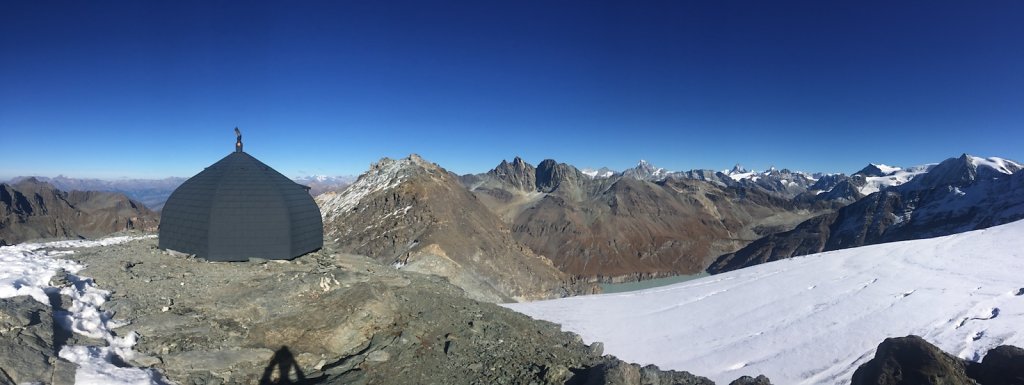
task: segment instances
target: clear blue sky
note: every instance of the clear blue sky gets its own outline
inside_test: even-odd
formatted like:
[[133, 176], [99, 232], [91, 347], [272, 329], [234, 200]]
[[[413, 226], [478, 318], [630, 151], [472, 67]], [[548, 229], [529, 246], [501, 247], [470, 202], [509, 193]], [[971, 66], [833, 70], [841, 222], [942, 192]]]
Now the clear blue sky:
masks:
[[242, 128], [248, 152], [286, 174], [358, 175], [381, 156], [400, 157], [415, 152], [457, 173], [481, 172], [517, 155], [535, 164], [546, 157], [584, 167], [631, 168], [641, 157], [668, 169], [727, 168], [738, 162], [758, 170], [772, 165], [800, 170], [854, 172], [869, 161], [908, 166], [937, 161], [963, 153], [1024, 160], [1024, 1], [648, 1], [464, 1], [229, 2], [225, 1], [13, 1], [0, 2], [0, 178], [22, 175], [105, 177], [190, 176], [232, 151], [235, 125]]

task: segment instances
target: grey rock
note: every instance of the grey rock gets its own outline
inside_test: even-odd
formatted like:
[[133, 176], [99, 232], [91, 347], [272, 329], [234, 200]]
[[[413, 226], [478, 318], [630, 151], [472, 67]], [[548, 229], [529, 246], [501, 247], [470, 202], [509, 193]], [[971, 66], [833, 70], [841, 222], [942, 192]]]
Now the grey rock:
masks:
[[748, 376], [743, 376], [729, 383], [729, 385], [771, 385], [770, 381], [765, 375], [760, 375], [755, 378]]
[[48, 306], [40, 303], [27, 296], [0, 299], [0, 381], [5, 379], [13, 383], [36, 383], [73, 384], [75, 365], [60, 358], [56, 354], [61, 341], [55, 341], [55, 328], [52, 309]]

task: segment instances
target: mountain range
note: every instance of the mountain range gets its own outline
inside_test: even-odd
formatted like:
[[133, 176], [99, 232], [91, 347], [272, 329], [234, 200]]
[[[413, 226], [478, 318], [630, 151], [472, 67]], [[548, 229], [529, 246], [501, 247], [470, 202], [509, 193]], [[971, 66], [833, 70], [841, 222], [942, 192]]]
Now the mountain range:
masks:
[[[415, 155], [401, 160], [382, 159], [360, 178], [311, 176], [295, 179], [326, 193], [318, 194], [328, 239], [352, 253], [369, 255], [383, 262], [434, 272], [459, 282], [467, 291], [490, 301], [539, 298], [593, 291], [581, 282], [620, 282], [706, 271], [717, 273], [782, 258], [861, 245], [944, 235], [1005, 223], [1022, 217], [1019, 163], [998, 158], [981, 158], [965, 155], [938, 163], [906, 168], [873, 163], [853, 174], [812, 174], [776, 168], [753, 172], [738, 165], [729, 170], [669, 171], [644, 161], [625, 171], [585, 170], [549, 158], [535, 166], [518, 157], [502, 161], [487, 173], [456, 175]], [[74, 196], [76, 200], [50, 198], [46, 211], [63, 201], [69, 209], [43, 227], [42, 208], [19, 205], [14, 192], [8, 194], [6, 229], [8, 244], [32, 237], [91, 236], [100, 227], [65, 218], [99, 205], [85, 203], [80, 192], [64, 193], [60, 186], [52, 185], [48, 196]], [[158, 201], [180, 183], [182, 179], [105, 181], [60, 177], [45, 180], [71, 189], [123, 190]], [[154, 227], [159, 217], [128, 196], [123, 204], [139, 212], [114, 214], [112, 232], [127, 227], [127, 217]], [[490, 262], [494, 257], [512, 265], [497, 267]], [[21, 223], [32, 223], [31, 230], [12, 230]], [[45, 181], [20, 178], [29, 186]], [[89, 215], [99, 218], [95, 208]]]
[[32, 178], [27, 178], [11, 184], [0, 182], [0, 245], [9, 245], [40, 238], [95, 238], [119, 231], [133, 229], [151, 231], [156, 230], [159, 219], [159, 215], [138, 202], [121, 193], [97, 191], [63, 191], [48, 183]]
[[[936, 165], [918, 167], [909, 172], [904, 170], [868, 168], [854, 176], [850, 181], [869, 181], [861, 186], [864, 191], [878, 190], [837, 211], [813, 218], [800, 224], [792, 230], [771, 235], [756, 241], [734, 253], [722, 255], [707, 270], [713, 274], [795, 256], [880, 243], [935, 237], [990, 227], [1024, 218], [1024, 174], [1019, 163], [999, 158], [982, 158], [964, 154], [957, 158], [950, 158]], [[887, 182], [875, 182], [880, 179]]]
[[570, 165], [549, 159], [534, 166], [517, 157], [510, 162], [504, 161], [487, 173], [461, 176], [460, 180], [480, 201], [508, 224], [515, 239], [536, 252], [552, 260], [559, 269], [570, 275], [596, 281], [619, 281], [700, 272], [718, 255], [735, 250], [762, 236], [788, 229], [805, 219], [831, 212], [846, 203], [840, 200], [815, 199], [802, 196], [813, 181], [810, 176], [785, 170], [773, 170], [741, 176], [708, 170], [669, 172], [642, 160], [635, 168], [599, 177], [592, 176]]

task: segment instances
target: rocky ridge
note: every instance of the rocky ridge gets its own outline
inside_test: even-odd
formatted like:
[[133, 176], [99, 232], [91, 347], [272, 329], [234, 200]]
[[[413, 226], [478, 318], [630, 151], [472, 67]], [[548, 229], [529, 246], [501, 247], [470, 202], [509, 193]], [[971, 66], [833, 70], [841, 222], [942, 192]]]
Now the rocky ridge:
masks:
[[457, 178], [437, 165], [414, 155], [400, 160], [382, 159], [343, 192], [326, 193], [316, 198], [323, 215], [326, 240], [335, 244], [342, 251], [369, 256], [383, 263], [407, 270], [443, 276], [466, 291], [472, 298], [493, 302], [538, 299], [593, 292], [596, 286], [575, 282], [554, 267], [548, 259], [537, 255], [514, 240], [508, 227], [461, 184]]

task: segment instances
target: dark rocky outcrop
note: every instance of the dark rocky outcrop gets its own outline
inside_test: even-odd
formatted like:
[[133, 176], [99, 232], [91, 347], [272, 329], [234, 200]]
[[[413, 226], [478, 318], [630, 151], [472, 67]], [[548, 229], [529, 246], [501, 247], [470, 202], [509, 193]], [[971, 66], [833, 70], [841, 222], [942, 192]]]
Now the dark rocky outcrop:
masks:
[[1013, 346], [999, 346], [989, 350], [981, 362], [972, 362], [959, 359], [942, 351], [918, 336], [911, 335], [906, 337], [888, 338], [878, 346], [874, 358], [860, 366], [853, 374], [851, 385], [958, 385], [969, 384], [992, 385], [1017, 385], [1024, 384], [1024, 349]]
[[159, 220], [159, 215], [121, 193], [89, 191], [76, 191], [66, 192], [56, 189], [52, 185], [30, 178], [14, 184], [0, 184], [0, 245], [21, 243], [28, 240], [48, 238], [96, 238], [120, 231], [133, 229], [146, 230], [155, 230]]
[[981, 363], [970, 364], [967, 369], [968, 375], [975, 379], [982, 385], [1017, 385], [1024, 384], [1024, 349], [1014, 346], [1002, 345], [989, 350], [983, 359]]
[[664, 371], [653, 365], [641, 366], [624, 362], [616, 359], [606, 359], [602, 362], [593, 366], [574, 371], [573, 376], [566, 381], [565, 385], [640, 385], [655, 384], [678, 385], [715, 385], [712, 381], [704, 377], [697, 376], [687, 372], [675, 371]]
[[873, 359], [862, 365], [854, 372], [851, 385], [961, 385], [975, 383], [967, 376], [965, 364], [960, 360], [943, 352], [920, 337], [911, 335], [906, 337], [888, 338], [879, 345]]
[[758, 377], [743, 376], [729, 383], [729, 385], [771, 385], [770, 379], [763, 375], [756, 376]]

